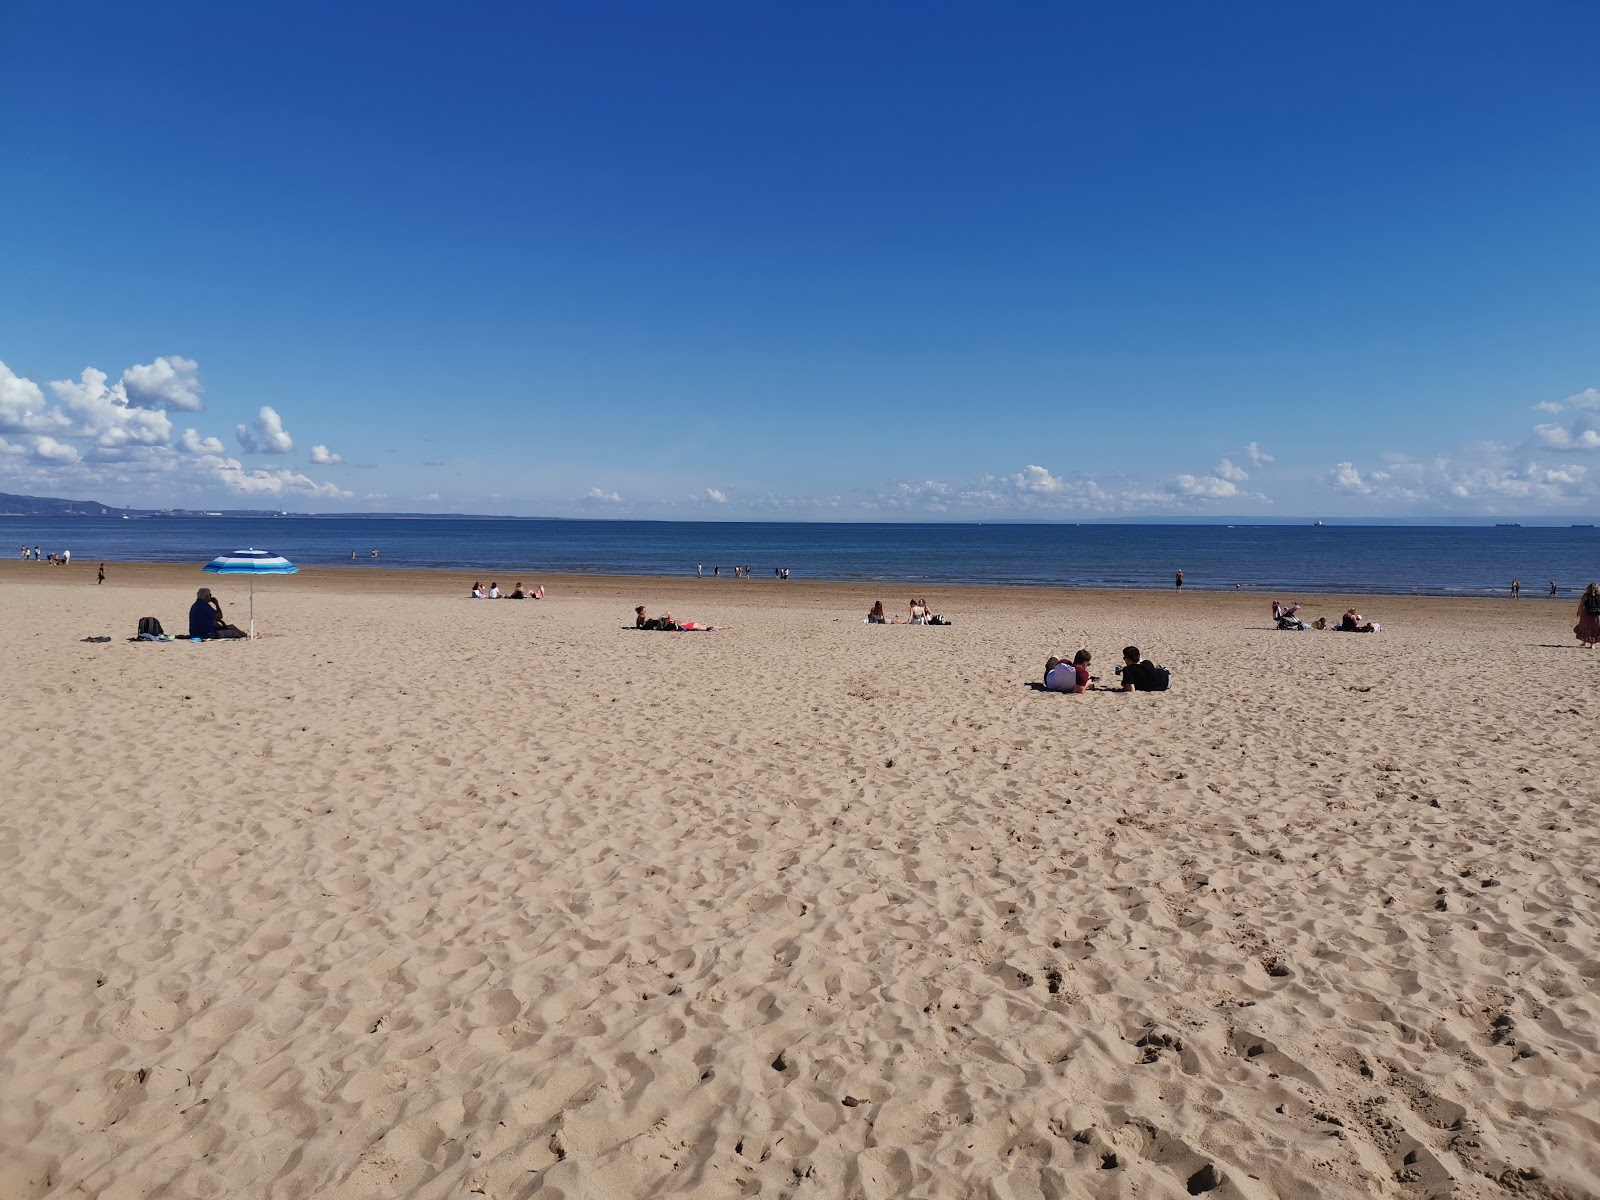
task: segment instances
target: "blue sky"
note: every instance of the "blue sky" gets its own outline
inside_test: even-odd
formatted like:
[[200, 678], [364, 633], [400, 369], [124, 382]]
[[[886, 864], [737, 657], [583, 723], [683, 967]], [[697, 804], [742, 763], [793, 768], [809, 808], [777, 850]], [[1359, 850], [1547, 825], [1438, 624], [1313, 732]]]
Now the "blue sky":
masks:
[[1600, 104], [1592, 79], [1600, 8], [1589, 1], [1388, 5], [512, 4], [70, 5], [12, 0], [0, 21], [0, 489], [145, 505], [696, 518], [969, 519], [1241, 514], [1346, 516], [1593, 515], [1600, 507]]

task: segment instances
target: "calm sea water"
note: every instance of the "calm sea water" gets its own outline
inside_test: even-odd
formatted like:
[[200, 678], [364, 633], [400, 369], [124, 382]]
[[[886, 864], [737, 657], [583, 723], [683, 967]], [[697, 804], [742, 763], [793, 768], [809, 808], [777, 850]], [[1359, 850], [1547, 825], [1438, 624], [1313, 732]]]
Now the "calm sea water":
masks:
[[121, 560], [203, 562], [221, 552], [250, 546], [271, 550], [303, 565], [432, 569], [531, 581], [545, 573], [692, 574], [700, 564], [710, 577], [714, 565], [750, 564], [759, 578], [787, 566], [795, 578], [872, 582], [972, 583], [1167, 588], [1180, 567], [1191, 588], [1396, 593], [1502, 593], [1515, 576], [1530, 595], [1542, 594], [1554, 578], [1566, 592], [1600, 576], [1600, 530], [1589, 528], [1430, 527], [712, 523], [605, 521], [282, 518], [243, 519], [173, 518], [135, 520], [70, 518], [0, 518], [0, 547], [38, 544], [47, 553], [70, 549], [75, 563]]

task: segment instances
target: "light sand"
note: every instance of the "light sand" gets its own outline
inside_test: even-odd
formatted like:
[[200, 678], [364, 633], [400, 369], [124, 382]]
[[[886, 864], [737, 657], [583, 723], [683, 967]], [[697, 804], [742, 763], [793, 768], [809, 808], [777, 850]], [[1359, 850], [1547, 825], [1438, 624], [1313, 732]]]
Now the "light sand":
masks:
[[[469, 602], [466, 577], [329, 569], [257, 584], [258, 642], [154, 646], [123, 641], [147, 612], [180, 632], [193, 588], [209, 581], [240, 620], [246, 585], [169, 567], [53, 567], [0, 563], [0, 618], [6, 631], [0, 856], [0, 1197], [1000, 1197], [1600, 1196], [1600, 899], [1595, 736], [1600, 658], [1572, 641], [1573, 601], [1359, 600], [1380, 636], [1270, 631], [1265, 596], [926, 589], [952, 628], [866, 627], [859, 621], [878, 590], [799, 583], [548, 579], [544, 602]], [[1075, 650], [1085, 630], [1105, 681], [1129, 639], [1175, 671], [1170, 694], [1059, 696], [1030, 689], [1048, 653]], [[636, 603], [729, 626], [717, 634], [643, 634], [622, 628]], [[1347, 597], [1307, 603], [1335, 618]]]

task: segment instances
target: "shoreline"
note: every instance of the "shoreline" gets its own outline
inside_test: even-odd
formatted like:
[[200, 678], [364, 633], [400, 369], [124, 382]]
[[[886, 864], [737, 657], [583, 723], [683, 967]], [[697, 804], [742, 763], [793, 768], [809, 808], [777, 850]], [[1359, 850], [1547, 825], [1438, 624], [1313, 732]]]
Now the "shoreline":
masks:
[[[467, 590], [475, 579], [502, 581], [502, 589], [509, 592], [519, 578], [530, 588], [539, 584], [581, 594], [623, 587], [701, 590], [728, 587], [776, 595], [825, 589], [883, 598], [903, 592], [954, 595], [1036, 597], [1048, 595], [1141, 598], [1167, 597], [1178, 601], [1190, 594], [1214, 598], [1235, 597], [1250, 603], [1267, 604], [1276, 599], [1305, 605], [1343, 603], [1440, 602], [1575, 605], [1583, 589], [1581, 584], [1564, 589], [1553, 599], [1537, 588], [1525, 588], [1521, 597], [1511, 598], [1507, 589], [1466, 591], [1386, 591], [1370, 588], [1303, 590], [1251, 585], [1217, 587], [1185, 583], [1185, 588], [1029, 582], [948, 582], [917, 578], [863, 579], [792, 578], [786, 581], [758, 574], [750, 578], [611, 572], [539, 572], [532, 568], [464, 568], [421, 566], [369, 565], [369, 559], [350, 565], [304, 565], [296, 575], [272, 577], [271, 587], [312, 587], [318, 590], [378, 591], [389, 594], [440, 595]], [[102, 560], [108, 569], [108, 581], [127, 586], [168, 586], [181, 578], [202, 575], [201, 564], [153, 560], [76, 559], [65, 568], [16, 559], [0, 559], [0, 583], [31, 578], [41, 570], [40, 582], [76, 579], [87, 573], [91, 583]], [[226, 584], [244, 577], [210, 575]]]

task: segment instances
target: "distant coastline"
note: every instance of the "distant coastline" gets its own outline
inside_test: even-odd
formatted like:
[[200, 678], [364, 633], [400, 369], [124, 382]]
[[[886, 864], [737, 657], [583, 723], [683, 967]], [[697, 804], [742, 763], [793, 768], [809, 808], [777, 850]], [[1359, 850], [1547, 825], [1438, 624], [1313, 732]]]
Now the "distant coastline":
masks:
[[107, 517], [135, 520], [166, 519], [253, 520], [414, 520], [609, 523], [703, 524], [708, 525], [872, 525], [895, 526], [940, 525], [1003, 526], [1160, 526], [1404, 528], [1595, 528], [1594, 523], [1581, 522], [1582, 514], [1543, 515], [1498, 519], [1494, 516], [1460, 516], [1434, 515], [1428, 518], [1375, 516], [1315, 518], [1309, 516], [1239, 515], [1084, 516], [1078, 520], [1015, 518], [953, 519], [943, 514], [915, 520], [884, 520], [880, 514], [871, 519], [794, 520], [789, 518], [688, 520], [674, 517], [605, 516], [557, 516], [439, 512], [300, 512], [276, 509], [248, 509], [120, 508], [97, 501], [0, 493], [0, 518]]

